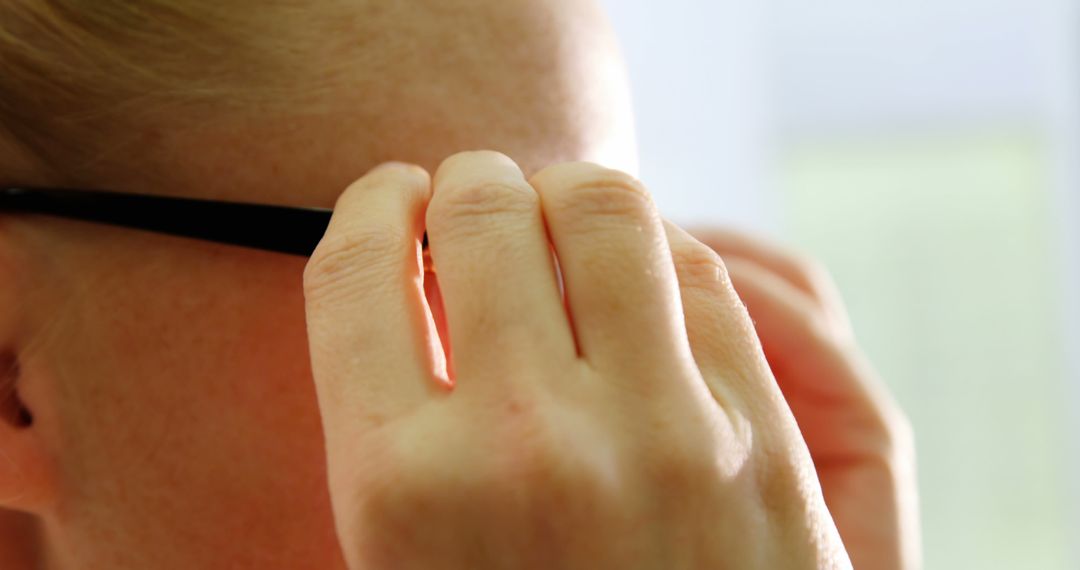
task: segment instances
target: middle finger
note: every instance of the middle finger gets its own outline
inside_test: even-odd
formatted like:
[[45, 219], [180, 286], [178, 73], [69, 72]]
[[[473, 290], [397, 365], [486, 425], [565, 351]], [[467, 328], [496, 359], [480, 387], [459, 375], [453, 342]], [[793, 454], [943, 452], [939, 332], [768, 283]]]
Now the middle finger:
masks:
[[426, 213], [431, 256], [436, 269], [445, 310], [456, 377], [474, 380], [476, 375], [498, 367], [497, 359], [522, 359], [531, 356], [572, 358], [575, 354], [573, 338], [560, 297], [554, 263], [545, 230], [538, 196], [513, 160], [495, 151], [462, 152], [445, 160], [435, 175], [433, 197]]

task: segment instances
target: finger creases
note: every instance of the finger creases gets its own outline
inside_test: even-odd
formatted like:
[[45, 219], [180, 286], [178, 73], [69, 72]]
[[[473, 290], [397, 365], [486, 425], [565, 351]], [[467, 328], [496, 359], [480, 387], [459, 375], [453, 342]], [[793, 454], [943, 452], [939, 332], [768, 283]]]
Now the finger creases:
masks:
[[851, 325], [838, 290], [829, 274], [820, 263], [761, 237], [745, 232], [721, 228], [691, 229], [691, 234], [725, 258], [736, 257], [750, 261], [771, 272], [803, 292], [827, 314], [838, 331], [850, 335]]
[[719, 255], [672, 222], [665, 220], [664, 226], [676, 271], [685, 314], [686, 329], [693, 355], [713, 394], [721, 404], [735, 394], [755, 393], [773, 398], [775, 388], [756, 331], [747, 311], [732, 285], [726, 265]]
[[575, 355], [573, 337], [561, 299], [555, 265], [537, 193], [525, 179], [519, 167], [507, 156], [491, 151], [461, 152], [446, 159], [436, 173], [433, 194], [426, 218], [432, 261], [437, 271], [453, 356], [456, 391], [471, 390], [479, 384], [502, 382], [514, 377], [503, 368], [525, 362], [557, 358], [572, 359]]
[[[434, 376], [446, 366], [425, 298], [420, 244], [423, 231], [423, 218], [430, 196], [430, 178], [422, 168], [403, 164], [375, 169], [348, 187], [338, 200], [327, 231], [304, 270], [304, 287], [310, 356], [324, 421], [334, 422], [340, 409], [378, 421], [420, 402], [439, 386]], [[343, 425], [355, 425], [355, 418], [342, 417]]]
[[[754, 319], [768, 359], [786, 399], [803, 429], [807, 442], [816, 455], [825, 456], [835, 453], [846, 453], [857, 448], [873, 449], [882, 441], [894, 442], [902, 438], [902, 414], [883, 382], [848, 337], [836, 334], [827, 317], [807, 295], [776, 274], [752, 261], [729, 256], [727, 260], [733, 284], [745, 300]], [[858, 442], [843, 436], [854, 425], [858, 425]]]
[[628, 174], [590, 163], [567, 163], [546, 168], [532, 177], [530, 181], [540, 194], [544, 213], [560, 264], [566, 295], [582, 357], [597, 366], [642, 370], [692, 362], [686, 337], [676, 280], [660, 217], [649, 193], [640, 182]]
[[754, 262], [736, 257], [729, 257], [727, 261], [733, 283], [754, 317], [757, 329], [772, 367], [782, 379], [785, 393], [814, 398], [820, 405], [864, 399], [867, 389], [862, 385], [870, 382], [870, 376], [860, 374], [847, 337], [835, 334], [827, 316], [804, 291], [799, 290], [781, 277]]

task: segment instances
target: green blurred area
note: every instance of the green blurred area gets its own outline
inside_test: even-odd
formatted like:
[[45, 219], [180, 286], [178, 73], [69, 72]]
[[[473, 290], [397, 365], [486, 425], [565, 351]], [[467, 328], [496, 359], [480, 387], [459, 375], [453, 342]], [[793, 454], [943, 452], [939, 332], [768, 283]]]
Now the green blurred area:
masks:
[[791, 148], [782, 161], [781, 201], [787, 238], [829, 265], [845, 297], [861, 342], [912, 420], [917, 438], [925, 559], [927, 569], [1060, 569], [1080, 567], [1071, 555], [1066, 519], [1068, 505], [1065, 358], [1059, 298], [1061, 273], [1053, 226], [1049, 149], [1035, 133], [1004, 132], [804, 143]]

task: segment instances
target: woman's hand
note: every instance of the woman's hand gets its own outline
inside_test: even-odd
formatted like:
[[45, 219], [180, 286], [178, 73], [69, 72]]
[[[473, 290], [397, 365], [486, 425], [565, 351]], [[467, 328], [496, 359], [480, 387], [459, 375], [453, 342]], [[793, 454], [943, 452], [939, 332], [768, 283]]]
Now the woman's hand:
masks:
[[817, 469], [825, 499], [856, 568], [912, 570], [921, 567], [921, 559], [913, 446], [910, 426], [856, 345], [846, 312], [830, 276], [818, 265], [757, 238], [722, 229], [703, 229], [690, 232], [720, 254], [725, 262], [735, 288], [746, 303], [775, 375], [802, 431]]
[[[516, 164], [497, 152], [469, 152], [446, 159], [432, 181], [419, 167], [392, 166], [376, 169], [347, 189], [337, 202], [331, 225], [304, 273], [311, 357], [326, 437], [330, 491], [339, 538], [351, 569], [583, 569], [850, 568], [798, 429], [768, 368], [752, 325], [717, 255], [681, 230], [661, 220], [646, 190], [630, 176], [586, 163], [554, 165], [526, 181]], [[426, 226], [438, 281], [425, 277], [419, 243]], [[557, 254], [565, 301], [551, 251]]]

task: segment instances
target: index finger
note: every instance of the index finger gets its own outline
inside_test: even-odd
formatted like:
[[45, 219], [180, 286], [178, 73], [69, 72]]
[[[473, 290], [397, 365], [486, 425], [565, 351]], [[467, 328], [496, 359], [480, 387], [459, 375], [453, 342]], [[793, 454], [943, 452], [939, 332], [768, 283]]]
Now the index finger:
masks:
[[431, 195], [430, 176], [421, 167], [395, 164], [380, 166], [348, 187], [337, 201], [328, 229], [304, 270], [304, 285], [308, 334], [312, 369], [327, 436], [345, 431], [348, 426], [378, 424], [425, 400], [438, 385], [434, 379], [441, 371], [445, 377], [445, 359], [425, 296], [421, 252], [424, 214]]

